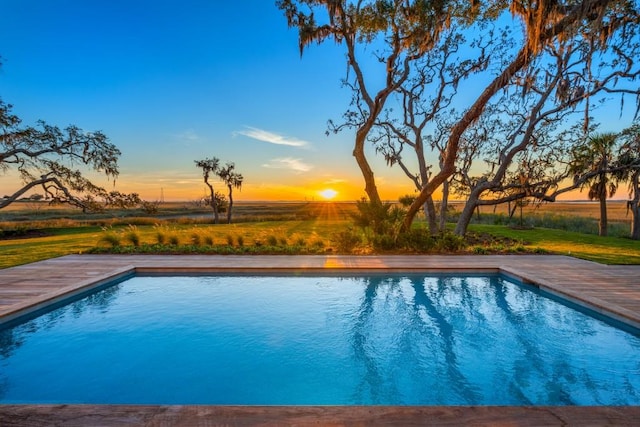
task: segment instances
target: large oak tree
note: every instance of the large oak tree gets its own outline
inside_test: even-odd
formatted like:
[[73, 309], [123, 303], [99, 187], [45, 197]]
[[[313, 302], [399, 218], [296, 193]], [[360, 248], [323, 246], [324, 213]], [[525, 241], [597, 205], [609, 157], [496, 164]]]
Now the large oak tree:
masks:
[[106, 203], [127, 203], [131, 200], [140, 201], [136, 194], [129, 195], [116, 192], [110, 192], [95, 184], [85, 176], [87, 169], [102, 173], [111, 179], [115, 179], [119, 173], [117, 162], [121, 152], [102, 132], [86, 132], [72, 125], [62, 129], [39, 120], [36, 126], [23, 126], [21, 119], [12, 113], [12, 106], [0, 100], [0, 175], [13, 171], [18, 173], [22, 183], [20, 187], [0, 200], [0, 210], [23, 197], [29, 190], [42, 189], [45, 199], [55, 203], [66, 203], [87, 210], [99, 209]]
[[[390, 97], [409, 82], [417, 61], [436, 47], [443, 33], [462, 31], [481, 17], [487, 19], [504, 18], [505, 12], [509, 11], [524, 30], [522, 41], [511, 57], [490, 66], [496, 74], [472, 99], [451, 124], [440, 152], [439, 169], [418, 183], [421, 188], [414, 202], [409, 208], [403, 224], [405, 230], [410, 227], [416, 214], [440, 186], [456, 172], [461, 149], [465, 143], [465, 137], [480, 119], [490, 103], [516, 80], [531, 75], [532, 66], [548, 48], [554, 48], [579, 35], [591, 43], [587, 61], [597, 58], [597, 53], [605, 47], [619, 28], [637, 24], [637, 6], [633, 0], [545, 0], [533, 2], [519, 0], [479, 2], [388, 0], [384, 1], [307, 0], [281, 0], [276, 3], [284, 10], [290, 25], [298, 28], [301, 49], [313, 42], [322, 42], [329, 38], [346, 45], [348, 67], [354, 78], [346, 81], [353, 93], [352, 105], [345, 116], [345, 124], [336, 126], [336, 131], [343, 127], [356, 128], [354, 154], [365, 181], [365, 190], [372, 203], [380, 203], [374, 176], [364, 152], [365, 142], [370, 142], [372, 131]], [[376, 91], [371, 91], [358, 53], [363, 52], [362, 45], [368, 46], [375, 41], [383, 48], [375, 51], [378, 59], [385, 67], [386, 85]], [[320, 24], [316, 21], [316, 14], [329, 16], [328, 22]], [[623, 52], [621, 59], [633, 62], [633, 58], [625, 57]], [[626, 37], [634, 37], [635, 32], [630, 32]]]

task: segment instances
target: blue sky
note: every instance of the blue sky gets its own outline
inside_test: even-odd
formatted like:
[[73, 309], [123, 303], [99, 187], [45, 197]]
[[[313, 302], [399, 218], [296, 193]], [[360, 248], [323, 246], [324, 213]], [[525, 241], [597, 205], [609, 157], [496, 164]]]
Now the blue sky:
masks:
[[[246, 179], [238, 200], [289, 200], [320, 199], [319, 192], [330, 187], [338, 192], [338, 199], [353, 200], [364, 196], [362, 177], [351, 154], [354, 135], [351, 130], [326, 137], [327, 119], [339, 119], [349, 104], [350, 92], [339, 84], [346, 73], [344, 48], [330, 41], [307, 48], [301, 59], [296, 29], [288, 29], [286, 20], [272, 0], [222, 1], [218, 0], [0, 0], [0, 55], [4, 60], [0, 72], [0, 96], [27, 125], [41, 119], [59, 126], [74, 124], [88, 131], [102, 130], [122, 152], [117, 190], [137, 192], [146, 200], [165, 199], [192, 200], [206, 194], [200, 173], [195, 167], [194, 160], [213, 156], [233, 162]], [[369, 150], [382, 198], [395, 199], [414, 190], [399, 169], [390, 169]], [[18, 187], [14, 177], [2, 176], [0, 192], [6, 195]], [[617, 117], [605, 122], [604, 130], [620, 130]], [[472, 93], [483, 86], [474, 80], [460, 93]], [[112, 187], [102, 176], [94, 177], [100, 185]], [[380, 76], [368, 68], [367, 75]]]
[[[139, 192], [146, 199], [158, 199], [162, 188], [166, 199], [193, 199], [204, 193], [203, 183], [193, 160], [214, 156], [234, 163], [246, 179], [239, 199], [300, 199], [316, 197], [317, 191], [332, 187], [351, 200], [364, 194], [360, 174], [351, 154], [353, 133], [325, 136], [327, 119], [339, 119], [349, 101], [349, 93], [339, 85], [346, 71], [343, 49], [334, 43], [310, 47], [300, 59], [296, 30], [288, 28], [284, 17], [271, 0], [215, 1], [172, 1], [0, 0], [3, 19], [0, 28], [0, 53], [4, 63], [0, 71], [0, 97], [14, 106], [14, 113], [30, 124], [39, 118], [60, 126], [75, 124], [88, 131], [101, 130], [123, 151], [117, 189]], [[396, 197], [397, 189], [390, 187], [388, 197]], [[393, 181], [382, 173], [381, 180]]]

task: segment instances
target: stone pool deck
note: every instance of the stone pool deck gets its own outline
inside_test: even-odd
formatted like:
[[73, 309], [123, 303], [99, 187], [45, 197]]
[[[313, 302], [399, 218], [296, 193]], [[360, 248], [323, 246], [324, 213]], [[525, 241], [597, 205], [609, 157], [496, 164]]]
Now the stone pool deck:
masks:
[[[0, 270], [0, 323], [11, 319], [26, 311], [34, 310], [120, 276], [135, 273], [202, 273], [222, 271], [257, 272], [274, 271], [344, 271], [355, 270], [501, 272], [636, 327], [640, 327], [640, 266], [609, 266], [562, 256], [511, 255], [461, 256], [232, 256], [93, 255], [72, 255], [17, 267]], [[115, 426], [126, 425], [208, 425], [403, 425], [519, 425], [523, 426], [552, 425], [640, 425], [640, 407], [384, 407], [275, 407], [92, 405], [0, 405], [0, 426], [62, 425], [66, 426], [87, 425]]]

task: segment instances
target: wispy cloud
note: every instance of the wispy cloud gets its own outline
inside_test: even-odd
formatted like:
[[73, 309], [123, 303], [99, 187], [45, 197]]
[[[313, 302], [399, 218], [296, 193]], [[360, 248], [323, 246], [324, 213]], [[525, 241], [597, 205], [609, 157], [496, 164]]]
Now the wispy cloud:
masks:
[[279, 169], [287, 169], [292, 170], [296, 172], [306, 172], [312, 169], [313, 166], [305, 163], [300, 159], [288, 157], [284, 158], [278, 158], [272, 159], [267, 163], [261, 165], [266, 168]]
[[191, 143], [196, 142], [201, 140], [201, 137], [192, 129], [188, 129], [174, 136], [176, 137], [176, 138], [187, 143]]
[[306, 141], [295, 138], [285, 136], [257, 128], [246, 126], [246, 130], [237, 131], [233, 132], [233, 135], [241, 135], [249, 137], [253, 139], [278, 145], [283, 145], [297, 147], [306, 147], [310, 145], [310, 143]]
[[334, 179], [330, 179], [324, 182], [325, 185], [334, 185], [343, 183], [347, 182], [347, 180], [338, 178], [332, 178]]

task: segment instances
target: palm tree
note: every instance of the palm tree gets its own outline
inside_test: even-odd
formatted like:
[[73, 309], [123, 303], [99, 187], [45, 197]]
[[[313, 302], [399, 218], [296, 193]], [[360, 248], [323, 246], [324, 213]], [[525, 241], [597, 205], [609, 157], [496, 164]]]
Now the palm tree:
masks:
[[227, 223], [231, 223], [232, 216], [233, 198], [232, 191], [233, 193], [233, 188], [241, 189], [243, 181], [243, 176], [235, 171], [235, 163], [227, 163], [224, 167], [218, 170], [217, 174], [220, 179], [224, 182], [228, 189], [229, 203], [227, 213]]
[[210, 203], [214, 213], [214, 223], [217, 224], [219, 223], [219, 218], [218, 207], [215, 193], [214, 188], [209, 179], [212, 174], [216, 176], [219, 172], [220, 168], [219, 164], [220, 160], [216, 157], [210, 158], [212, 159], [207, 158], [200, 160], [195, 160], [196, 167], [201, 168], [203, 172], [204, 181], [210, 191]]
[[618, 180], [610, 171], [615, 162], [614, 155], [616, 148], [618, 135], [614, 133], [601, 133], [588, 138], [585, 144], [578, 146], [573, 152], [573, 159], [570, 165], [570, 170], [574, 177], [574, 183], [582, 190], [588, 187], [588, 196], [590, 200], [598, 200], [600, 204], [599, 236], [607, 236], [607, 220], [606, 199], [613, 196], [617, 190]]

